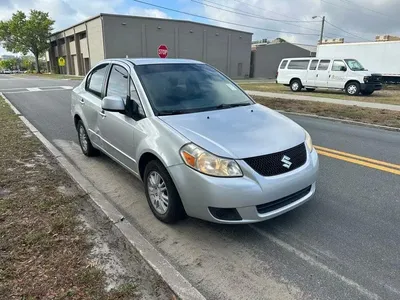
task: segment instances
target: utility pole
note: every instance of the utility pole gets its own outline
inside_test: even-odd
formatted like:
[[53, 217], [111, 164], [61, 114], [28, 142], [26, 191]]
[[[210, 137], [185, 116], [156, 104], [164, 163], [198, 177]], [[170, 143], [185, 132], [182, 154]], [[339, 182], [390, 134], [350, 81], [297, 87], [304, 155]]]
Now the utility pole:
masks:
[[322, 18], [322, 22], [321, 31], [320, 35], [319, 44], [322, 44], [324, 30], [325, 20], [325, 16], [313, 16], [312, 19], [315, 19], [319, 17]]
[[319, 43], [322, 44], [324, 29], [325, 20], [325, 16], [322, 17], [322, 21], [321, 32], [320, 39]]

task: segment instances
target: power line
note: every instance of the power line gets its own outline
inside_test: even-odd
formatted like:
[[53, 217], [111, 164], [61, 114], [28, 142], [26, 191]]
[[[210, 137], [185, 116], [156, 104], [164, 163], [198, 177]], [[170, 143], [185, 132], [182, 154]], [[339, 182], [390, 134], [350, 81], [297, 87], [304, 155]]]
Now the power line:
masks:
[[[191, 0], [191, 1], [205, 6], [210, 7], [217, 9], [235, 14], [247, 16], [259, 19], [270, 21], [280, 22], [291, 26], [296, 26], [297, 28], [301, 28], [316, 32], [319, 32], [319, 30], [312, 28], [298, 25], [293, 23], [301, 22], [308, 23], [319, 23], [319, 21], [300, 21], [284, 20], [269, 18], [258, 15], [241, 10], [232, 8], [232, 7], [220, 4], [212, 1], [206, 0], [201, 1], [195, 0]], [[212, 3], [217, 5], [219, 6], [214, 6], [209, 4], [203, 3], [205, 2]], [[225, 9], [221, 7], [225, 7], [230, 9]], [[329, 38], [331, 36], [325, 35]]]
[[296, 19], [290, 16], [283, 14], [281, 14], [277, 12], [263, 8], [261, 8], [261, 7], [250, 4], [244, 1], [238, 0], [233, 0], [233, 1], [246, 5], [250, 7], [256, 8], [258, 10], [262, 10], [271, 12], [277, 15], [278, 15], [291, 18], [295, 20], [299, 20], [297, 19]]
[[[267, 20], [279, 22], [283, 22], [288, 23], [286, 22], [295, 23], [300, 23], [298, 22], [305, 23], [315, 23], [320, 21], [304, 21], [288, 20], [284, 20], [276, 19], [265, 17], [251, 13], [228, 6], [217, 3], [212, 1], [206, 0], [201, 1], [195, 0], [190, 0], [193, 2], [201, 4], [205, 6], [211, 7], [214, 8], [233, 13], [252, 17]], [[204, 3], [205, 2], [212, 3], [218, 5], [219, 7]], [[231, 9], [232, 10], [228, 10], [221, 8], [221, 7], [223, 7]], [[293, 25], [296, 26], [298, 25]]]
[[331, 23], [327, 21], [324, 21], [328, 24], [335, 28], [348, 34], [360, 39], [367, 41], [371, 41], [372, 40], [366, 39], [364, 38], [349, 32]]
[[166, 7], [154, 4], [139, 0], [133, 0], [133, 1], [162, 9], [179, 13], [189, 15], [191, 16], [223, 23], [242, 27], [255, 29], [267, 31], [272, 32], [284, 33], [296, 35], [313, 36], [318, 36], [318, 34], [305, 33], [297, 32], [283, 31], [265, 28], [246, 25], [232, 22], [224, 21], [204, 16], [186, 12]]
[[[375, 13], [390, 19], [394, 20], [396, 20], [392, 18], [394, 17], [383, 13], [369, 8], [353, 2], [348, 0], [339, 0], [345, 3], [360, 7], [364, 9]], [[398, 21], [397, 19], [396, 21]]]

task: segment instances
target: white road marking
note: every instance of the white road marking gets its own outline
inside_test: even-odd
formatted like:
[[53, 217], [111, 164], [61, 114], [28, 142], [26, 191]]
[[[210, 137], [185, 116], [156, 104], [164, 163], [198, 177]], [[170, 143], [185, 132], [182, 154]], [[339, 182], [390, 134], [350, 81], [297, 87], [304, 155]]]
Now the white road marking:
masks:
[[69, 90], [73, 89], [73, 87], [71, 86], [59, 86], [64, 89]]
[[41, 91], [41, 89], [37, 87], [32, 87], [34, 88], [27, 88], [28, 91], [34, 92]]
[[0, 92], [3, 92], [9, 94], [27, 93], [36, 92], [40, 92], [57, 91], [69, 91], [69, 90], [57, 87], [53, 89], [40, 90], [42, 89], [34, 90], [29, 90], [15, 91], [9, 92], [2, 90]]
[[368, 297], [370, 299], [382, 299], [378, 295], [371, 292], [354, 281], [343, 276], [322, 263], [316, 260], [312, 257], [297, 249], [287, 243], [276, 237], [260, 229], [253, 225], [248, 226], [264, 237], [268, 239], [289, 252], [291, 252], [311, 265], [319, 268], [342, 281], [348, 285], [353, 287], [357, 289], [361, 293]]

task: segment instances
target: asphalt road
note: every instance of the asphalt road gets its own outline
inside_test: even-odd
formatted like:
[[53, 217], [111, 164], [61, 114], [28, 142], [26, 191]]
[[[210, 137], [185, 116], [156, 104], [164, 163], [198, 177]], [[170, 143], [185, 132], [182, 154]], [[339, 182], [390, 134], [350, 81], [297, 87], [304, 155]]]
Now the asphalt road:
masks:
[[[316, 198], [299, 208], [275, 219], [254, 225], [228, 226], [213, 224], [190, 218], [173, 226], [162, 224], [153, 217], [147, 205], [140, 182], [104, 155], [90, 160], [81, 154], [70, 114], [70, 91], [66, 86], [78, 85], [79, 81], [50, 80], [25, 77], [21, 79], [0, 74], [0, 90], [43, 135], [52, 142], [107, 196], [112, 200], [125, 215], [171, 262], [195, 286], [210, 299], [400, 299], [400, 175], [320, 154], [320, 172]], [[289, 116], [309, 131], [316, 145], [393, 164], [400, 164], [400, 133], [305, 117]], [[49, 91], [41, 87], [57, 87]]]

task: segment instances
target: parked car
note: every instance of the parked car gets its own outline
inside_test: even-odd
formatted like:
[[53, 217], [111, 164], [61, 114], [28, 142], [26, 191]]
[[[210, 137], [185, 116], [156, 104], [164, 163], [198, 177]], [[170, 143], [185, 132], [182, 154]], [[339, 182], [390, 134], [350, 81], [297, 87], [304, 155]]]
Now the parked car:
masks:
[[277, 79], [277, 83], [289, 86], [293, 92], [299, 92], [304, 88], [308, 91], [313, 91], [317, 88], [334, 89], [344, 90], [349, 95], [354, 96], [359, 94], [366, 95], [371, 95], [374, 91], [382, 89], [382, 74], [373, 74], [369, 72], [355, 59], [329, 58], [289, 58], [282, 60], [279, 66]]
[[231, 80], [211, 66], [197, 61], [174, 59], [109, 59], [99, 63], [90, 71], [80, 85], [72, 90], [71, 111], [82, 152], [88, 156], [97, 155], [99, 150], [112, 158], [143, 181], [147, 200], [152, 211], [157, 218], [168, 223], [177, 221], [186, 215], [218, 223], [248, 223], [261, 221], [275, 217], [297, 207], [312, 198], [315, 192], [318, 169], [318, 157], [308, 133], [301, 127], [286, 117], [255, 102]]
[[12, 71], [10, 70], [4, 70], [4, 74], [12, 74]]

